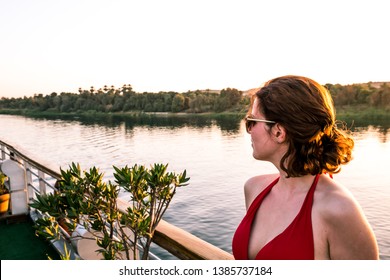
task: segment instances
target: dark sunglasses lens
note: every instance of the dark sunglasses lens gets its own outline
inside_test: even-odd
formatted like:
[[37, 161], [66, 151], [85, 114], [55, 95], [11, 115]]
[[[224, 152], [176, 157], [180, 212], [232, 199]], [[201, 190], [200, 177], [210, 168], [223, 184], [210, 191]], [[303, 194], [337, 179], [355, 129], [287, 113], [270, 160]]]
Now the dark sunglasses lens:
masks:
[[254, 126], [255, 122], [255, 121], [250, 120], [246, 120], [246, 129], [248, 133], [250, 129]]

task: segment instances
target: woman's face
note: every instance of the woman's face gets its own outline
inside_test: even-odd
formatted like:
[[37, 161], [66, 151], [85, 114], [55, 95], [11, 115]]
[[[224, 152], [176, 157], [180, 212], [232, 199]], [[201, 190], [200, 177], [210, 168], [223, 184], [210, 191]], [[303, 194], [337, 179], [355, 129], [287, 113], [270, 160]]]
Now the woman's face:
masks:
[[[253, 151], [253, 158], [260, 160], [271, 160], [275, 147], [275, 142], [272, 138], [271, 131], [272, 127], [267, 124], [263, 122], [256, 122], [253, 126], [249, 128], [248, 132], [251, 136], [251, 139]], [[265, 117], [259, 110], [259, 102], [258, 98], [255, 98], [252, 108], [251, 112], [250, 117], [258, 119], [265, 119]]]

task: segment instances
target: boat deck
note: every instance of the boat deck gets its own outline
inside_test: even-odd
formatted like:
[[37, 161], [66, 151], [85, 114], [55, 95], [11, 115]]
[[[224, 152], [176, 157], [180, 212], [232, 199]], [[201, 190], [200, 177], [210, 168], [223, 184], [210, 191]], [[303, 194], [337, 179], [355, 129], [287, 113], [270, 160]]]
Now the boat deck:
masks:
[[35, 235], [35, 231], [33, 227], [34, 224], [30, 217], [26, 215], [15, 216], [6, 216], [2, 215], [0, 218], [0, 260], [43, 260], [54, 259], [52, 260], [60, 259], [58, 254], [51, 244]]

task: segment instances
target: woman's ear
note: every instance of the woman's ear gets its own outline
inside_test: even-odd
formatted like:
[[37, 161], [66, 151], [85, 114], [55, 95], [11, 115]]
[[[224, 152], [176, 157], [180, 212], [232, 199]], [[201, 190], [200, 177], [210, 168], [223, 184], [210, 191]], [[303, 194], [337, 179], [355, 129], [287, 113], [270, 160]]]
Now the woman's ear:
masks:
[[272, 128], [272, 133], [274, 137], [276, 142], [280, 144], [284, 142], [286, 138], [286, 132], [285, 128], [278, 123], [276, 123]]

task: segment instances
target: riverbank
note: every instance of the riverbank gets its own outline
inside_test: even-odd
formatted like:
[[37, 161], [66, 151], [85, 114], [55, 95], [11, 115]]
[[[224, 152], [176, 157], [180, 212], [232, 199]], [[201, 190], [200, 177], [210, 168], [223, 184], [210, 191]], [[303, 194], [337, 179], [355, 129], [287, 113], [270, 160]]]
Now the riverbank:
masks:
[[140, 111], [118, 112], [111, 112], [107, 113], [94, 111], [77, 112], [63, 113], [65, 112], [43, 111], [30, 110], [8, 109], [0, 109], [0, 114], [7, 115], [17, 115], [29, 117], [56, 118], [54, 117], [70, 119], [71, 118], [77, 118], [81, 117], [90, 118], [102, 118], [113, 117], [134, 119], [157, 118], [195, 118], [193, 117], [208, 119], [243, 119], [246, 113], [234, 112], [222, 112], [218, 113], [214, 112], [192, 113], [181, 112], [177, 113], [169, 112], [144, 112]]
[[383, 126], [388, 127], [390, 118], [390, 110], [382, 109], [378, 109], [370, 107], [364, 106], [344, 106], [342, 107], [336, 107], [336, 116], [337, 120], [342, 121], [347, 123], [348, 127], [352, 125], [357, 126], [365, 126], [374, 124]]
[[175, 116], [207, 116], [211, 117], [218, 116], [236, 116], [245, 115], [245, 113], [235, 112], [222, 112], [218, 113], [214, 112], [190, 113], [184, 112], [172, 113], [174, 112], [147, 112], [139, 111], [117, 112], [107, 112], [109, 113], [94, 111], [94, 110], [71, 112], [44, 111], [33, 110], [19, 109], [0, 109], [0, 114], [16, 115], [33, 116], [95, 116], [105, 116], [109, 115], [118, 116], [123, 116], [134, 117], [151, 115], [156, 116], [166, 116], [170, 117]]
[[[183, 112], [176, 113], [168, 112], [144, 112], [140, 111], [118, 112], [108, 112], [110, 113], [99, 112], [91, 110], [83, 112], [82, 111], [66, 113], [62, 112], [29, 110], [19, 109], [1, 109], [0, 114], [15, 115], [19, 115], [31, 117], [46, 117], [51, 118], [55, 117], [64, 118], [90, 117], [105, 118], [109, 116], [125, 118], [130, 118], [165, 117], [170, 118], [193, 117], [197, 117], [211, 119], [219, 119], [223, 118], [240, 119], [244, 118], [246, 112], [231, 112], [233, 111], [218, 112], [189, 113]], [[345, 106], [341, 107], [337, 107], [336, 110], [337, 120], [344, 121], [348, 123], [352, 121], [363, 124], [375, 122], [376, 123], [388, 122], [390, 118], [390, 110], [371, 108], [373, 107], [359, 106]]]

